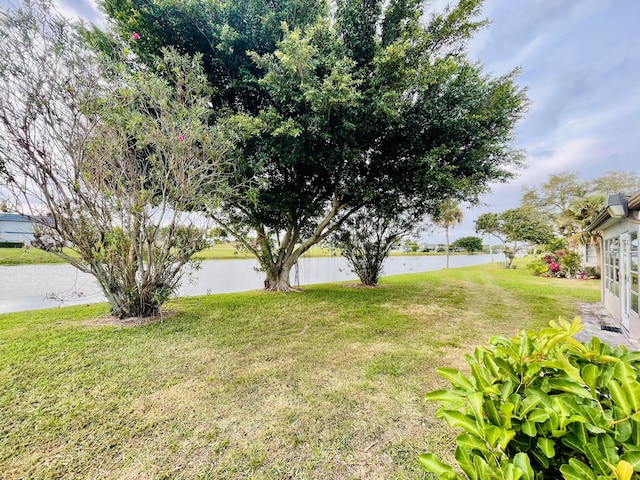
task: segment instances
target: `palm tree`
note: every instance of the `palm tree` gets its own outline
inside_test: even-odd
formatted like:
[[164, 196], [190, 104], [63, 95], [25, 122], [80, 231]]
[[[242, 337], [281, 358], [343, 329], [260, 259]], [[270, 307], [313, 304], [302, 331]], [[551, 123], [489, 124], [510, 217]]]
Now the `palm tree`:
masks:
[[589, 233], [586, 229], [598, 216], [604, 210], [606, 197], [604, 194], [596, 194], [581, 198], [575, 201], [567, 212], [568, 223], [573, 227], [567, 231], [567, 239], [569, 246], [574, 248], [580, 245], [590, 245], [595, 249], [597, 270], [600, 270], [601, 266], [600, 247], [599, 237], [595, 234]]
[[445, 268], [449, 268], [449, 229], [462, 222], [463, 214], [458, 204], [452, 200], [444, 200], [438, 207], [436, 212], [432, 217], [435, 224], [445, 229], [446, 247], [445, 251], [446, 253], [446, 264]]

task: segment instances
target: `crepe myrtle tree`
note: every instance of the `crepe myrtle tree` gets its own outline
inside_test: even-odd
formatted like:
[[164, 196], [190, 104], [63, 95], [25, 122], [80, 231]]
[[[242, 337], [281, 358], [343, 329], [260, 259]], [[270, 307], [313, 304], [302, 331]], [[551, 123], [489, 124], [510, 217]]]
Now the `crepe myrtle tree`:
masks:
[[235, 146], [228, 152], [234, 168], [229, 171], [232, 194], [206, 212], [257, 257], [266, 276], [265, 288], [283, 291], [291, 289], [289, 275], [298, 258], [312, 246], [328, 237], [360, 210], [373, 206], [382, 195], [400, 198], [405, 206], [449, 199], [474, 203], [490, 182], [507, 180], [511, 175], [506, 166], [519, 162], [520, 154], [509, 146], [514, 125], [526, 110], [526, 94], [514, 84], [515, 72], [493, 79], [465, 57], [466, 42], [485, 22], [477, 20], [482, 0], [465, 0], [442, 12], [430, 12], [426, 3], [412, 0], [341, 0], [334, 4], [313, 0], [286, 0], [270, 3], [253, 0], [208, 2], [105, 0], [105, 10], [124, 36], [136, 31], [144, 42], [135, 42], [132, 47], [146, 59], [148, 45], [173, 46], [182, 52], [202, 53], [213, 89], [212, 104], [225, 106], [215, 120]]
[[124, 317], [156, 315], [164, 301], [176, 290], [192, 254], [206, 246], [204, 224], [186, 211], [204, 190], [211, 202], [223, 184], [221, 141], [207, 122], [210, 115], [208, 84], [199, 59], [182, 56], [165, 49], [152, 66], [137, 66], [133, 54], [123, 46], [120, 61], [99, 57], [88, 48], [75, 25], [57, 14], [47, 2], [30, 1], [19, 7], [0, 10], [0, 47], [4, 53], [0, 58], [0, 153], [2, 194], [9, 208], [30, 218], [35, 225], [35, 246], [58, 255], [82, 271], [94, 275], [109, 303], [113, 316]]

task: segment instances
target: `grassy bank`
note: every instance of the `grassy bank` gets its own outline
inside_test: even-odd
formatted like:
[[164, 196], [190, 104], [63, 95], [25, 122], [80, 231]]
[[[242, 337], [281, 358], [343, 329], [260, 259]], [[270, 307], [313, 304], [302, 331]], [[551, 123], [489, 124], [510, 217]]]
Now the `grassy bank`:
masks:
[[[0, 266], [6, 266], [40, 264], [65, 263], [62, 259], [50, 253], [34, 248], [30, 248], [26, 250], [23, 248], [0, 248]], [[225, 243], [213, 246], [194, 255], [194, 259], [203, 260], [253, 259], [255, 256], [245, 249], [239, 249], [233, 244]], [[307, 257], [330, 257], [340, 255], [337, 250], [318, 246], [314, 246], [302, 256]], [[445, 255], [441, 252], [394, 252], [390, 255], [398, 256]], [[451, 252], [450, 255], [469, 255], [465, 252]]]
[[460, 356], [497, 333], [510, 335], [520, 328], [538, 327], [559, 315], [570, 317], [577, 313], [575, 301], [597, 301], [600, 283], [530, 277], [524, 269], [505, 271], [495, 264], [386, 278], [376, 290], [338, 284], [306, 287], [301, 294], [271, 294], [256, 292], [181, 299], [167, 306], [175, 313], [160, 323], [134, 327], [105, 326], [99, 318], [107, 313], [104, 305], [0, 315], [0, 470], [6, 478], [100, 478], [321, 479], [424, 478], [415, 456], [425, 451], [447, 452], [452, 442], [451, 430], [434, 418], [435, 406], [423, 402], [424, 393], [444, 383], [435, 373], [437, 366], [462, 366]]
[[[35, 248], [23, 249], [25, 248], [0, 248], [0, 265], [11, 266], [18, 265], [65, 263], [64, 261], [55, 255]], [[199, 260], [243, 259], [251, 259], [255, 258], [251, 253], [243, 249], [238, 249], [235, 245], [226, 243], [216, 245], [198, 253], [193, 257]], [[304, 255], [314, 257], [327, 257], [336, 255], [335, 250], [316, 246], [312, 248]]]

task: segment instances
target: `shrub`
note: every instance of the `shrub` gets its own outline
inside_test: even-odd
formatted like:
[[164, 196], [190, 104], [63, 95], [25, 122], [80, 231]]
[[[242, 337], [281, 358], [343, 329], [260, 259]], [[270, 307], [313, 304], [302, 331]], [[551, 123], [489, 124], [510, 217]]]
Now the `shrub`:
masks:
[[573, 251], [567, 251], [562, 257], [562, 269], [566, 276], [570, 277], [574, 277], [580, 270], [582, 265], [582, 259], [581, 255], [577, 252]]
[[549, 265], [542, 259], [537, 259], [527, 264], [527, 268], [533, 275], [537, 276], [541, 276], [545, 274], [549, 269]]
[[600, 278], [601, 274], [598, 268], [593, 266], [589, 266], [584, 268], [584, 272], [587, 277], [589, 277]]
[[521, 332], [518, 337], [507, 339], [499, 336], [491, 339], [489, 346], [477, 348], [473, 356], [464, 356], [471, 369], [471, 375], [464, 375], [455, 369], [441, 368], [437, 373], [451, 381], [452, 389], [430, 392], [426, 399], [442, 403], [437, 415], [451, 425], [465, 430], [457, 437], [455, 457], [463, 475], [431, 454], [422, 455], [419, 460], [425, 468], [442, 479], [532, 479], [599, 480], [608, 479], [627, 480], [640, 478], [637, 473], [640, 469], [640, 352], [629, 352], [623, 347], [613, 348], [594, 337], [589, 343], [581, 343], [572, 337], [584, 327], [577, 317], [571, 324], [561, 319], [538, 332]]

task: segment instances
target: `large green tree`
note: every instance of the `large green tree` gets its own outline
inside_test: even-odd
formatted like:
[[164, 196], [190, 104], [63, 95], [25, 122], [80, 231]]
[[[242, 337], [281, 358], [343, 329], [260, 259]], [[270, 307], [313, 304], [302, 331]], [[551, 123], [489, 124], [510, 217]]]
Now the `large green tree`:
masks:
[[[580, 180], [575, 172], [566, 172], [550, 175], [545, 182], [538, 187], [525, 187], [521, 200], [521, 206], [542, 219], [548, 219], [553, 221], [557, 233], [566, 239], [567, 245], [574, 249], [580, 245], [591, 244], [599, 253], [600, 247], [599, 240], [585, 229], [604, 208], [607, 194], [619, 192], [630, 194], [640, 190], [640, 175], [636, 172], [614, 171], [608, 171], [593, 179], [585, 180]], [[600, 258], [598, 253], [598, 263]]]
[[459, 248], [468, 252], [471, 253], [479, 252], [483, 250], [482, 238], [473, 236], [465, 236], [467, 237], [462, 237], [453, 242], [452, 246], [455, 248]]
[[504, 267], [509, 269], [518, 249], [519, 242], [527, 242], [535, 244], [544, 244], [552, 238], [552, 226], [547, 222], [540, 221], [539, 216], [532, 214], [531, 209], [521, 208], [507, 210], [498, 214], [494, 213], [481, 214], [475, 222], [476, 232], [491, 235], [500, 240], [504, 247], [505, 262]]
[[514, 73], [494, 79], [484, 74], [479, 65], [469, 62], [464, 55], [465, 43], [484, 22], [476, 20], [482, 0], [464, 0], [450, 10], [428, 17], [423, 3], [413, 0], [372, 1], [342, 0], [331, 6], [312, 0], [286, 0], [270, 3], [255, 0], [206, 2], [168, 0], [161, 2], [130, 0], [105, 0], [105, 9], [123, 34], [140, 36], [133, 46], [144, 57], [162, 46], [173, 46], [186, 53], [202, 53], [213, 89], [212, 103], [223, 108], [216, 124], [234, 141], [234, 167], [229, 173], [234, 191], [241, 190], [207, 212], [256, 256], [266, 274], [266, 289], [290, 290], [289, 272], [301, 254], [339, 228], [349, 217], [367, 205], [395, 202], [432, 213], [438, 203], [447, 199], [475, 201], [491, 181], [504, 181], [511, 176], [505, 166], [519, 161], [519, 153], [509, 145], [514, 124], [524, 112], [527, 98], [514, 83]]

